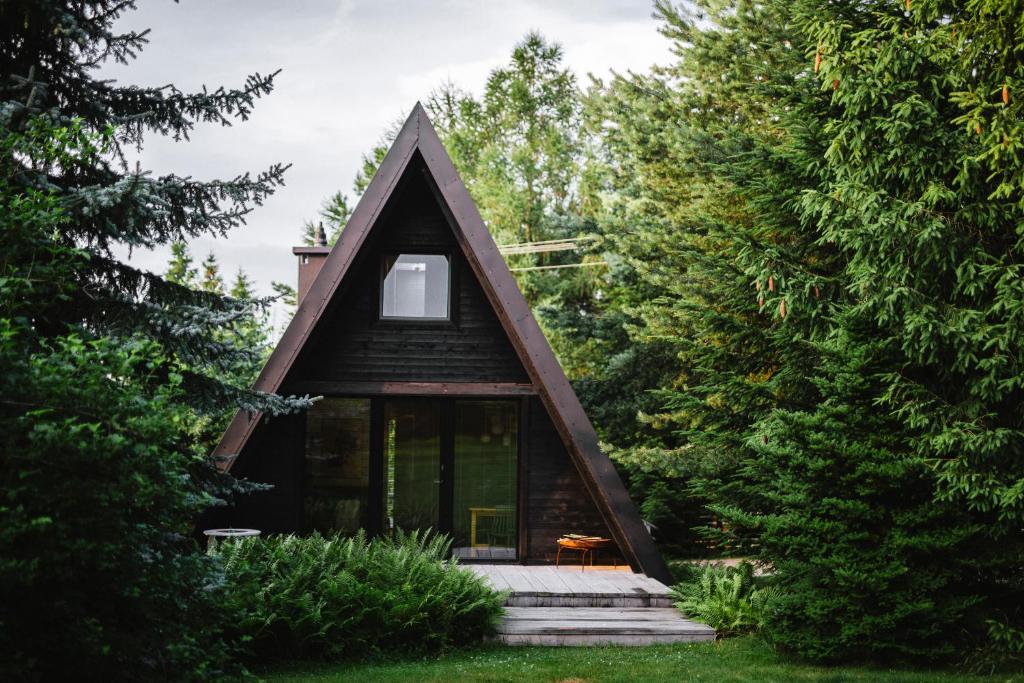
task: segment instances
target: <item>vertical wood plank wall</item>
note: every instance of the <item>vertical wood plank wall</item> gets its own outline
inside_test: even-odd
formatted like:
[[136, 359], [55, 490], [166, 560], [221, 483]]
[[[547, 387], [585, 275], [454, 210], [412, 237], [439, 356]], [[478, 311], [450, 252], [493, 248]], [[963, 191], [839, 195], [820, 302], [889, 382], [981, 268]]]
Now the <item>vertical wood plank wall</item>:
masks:
[[[528, 561], [553, 560], [557, 550], [556, 539], [564, 533], [573, 533], [610, 537], [609, 531], [539, 398], [529, 398], [529, 461], [527, 491]], [[616, 550], [598, 554], [595, 563], [621, 554]], [[569, 553], [570, 562], [577, 560], [576, 553]]]

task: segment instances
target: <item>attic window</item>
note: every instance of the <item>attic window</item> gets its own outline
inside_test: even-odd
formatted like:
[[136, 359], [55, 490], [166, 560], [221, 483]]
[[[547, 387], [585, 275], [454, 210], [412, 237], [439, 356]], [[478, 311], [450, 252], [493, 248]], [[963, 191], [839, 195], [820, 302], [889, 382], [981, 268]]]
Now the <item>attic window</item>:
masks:
[[447, 255], [425, 254], [386, 255], [383, 266], [383, 281], [380, 314], [382, 318], [395, 319], [447, 320], [449, 316], [449, 259]]

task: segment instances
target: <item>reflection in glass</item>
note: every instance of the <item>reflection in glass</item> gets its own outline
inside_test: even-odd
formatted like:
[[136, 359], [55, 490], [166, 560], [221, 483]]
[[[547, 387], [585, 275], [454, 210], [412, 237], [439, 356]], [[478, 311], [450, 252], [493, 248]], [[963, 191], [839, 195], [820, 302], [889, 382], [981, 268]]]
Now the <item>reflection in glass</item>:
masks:
[[384, 407], [385, 507], [385, 523], [388, 530], [399, 528], [406, 530], [432, 528], [437, 530], [438, 522], [440, 455], [440, 414], [438, 401], [426, 400], [395, 400], [386, 402]]
[[316, 403], [307, 411], [305, 465], [304, 527], [309, 531], [352, 533], [368, 525], [370, 401], [366, 399], [325, 398]]
[[386, 257], [381, 304], [381, 317], [408, 318], [447, 319], [449, 314], [449, 274], [448, 257], [443, 255], [403, 254]]
[[458, 558], [514, 559], [516, 555], [516, 531], [518, 404], [512, 401], [465, 400], [456, 402], [456, 427], [454, 460], [453, 551]]

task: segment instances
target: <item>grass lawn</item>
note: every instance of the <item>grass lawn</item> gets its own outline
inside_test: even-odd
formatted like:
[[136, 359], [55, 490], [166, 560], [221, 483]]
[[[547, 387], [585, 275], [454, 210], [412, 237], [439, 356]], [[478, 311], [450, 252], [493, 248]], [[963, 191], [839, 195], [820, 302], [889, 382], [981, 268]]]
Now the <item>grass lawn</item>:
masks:
[[859, 667], [823, 667], [807, 665], [777, 655], [759, 639], [748, 637], [712, 643], [642, 647], [564, 648], [489, 646], [481, 649], [453, 653], [437, 659], [340, 665], [306, 664], [264, 673], [264, 677], [272, 683], [390, 681], [442, 682], [447, 683], [512, 681], [519, 683], [558, 681], [562, 683], [665, 681], [707, 681], [715, 683], [733, 681], [839, 681], [904, 682], [1003, 681], [1022, 680], [1011, 676], [975, 677], [952, 673], [912, 670], [893, 670]]

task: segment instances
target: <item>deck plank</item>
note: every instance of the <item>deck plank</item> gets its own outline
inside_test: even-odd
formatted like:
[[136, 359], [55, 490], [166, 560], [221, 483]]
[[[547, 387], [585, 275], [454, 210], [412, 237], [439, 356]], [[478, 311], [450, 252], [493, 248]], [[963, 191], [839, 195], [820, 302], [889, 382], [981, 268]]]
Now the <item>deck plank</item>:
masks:
[[521, 571], [523, 567], [512, 565], [502, 569], [502, 574], [506, 577], [514, 592], [520, 592], [534, 594], [539, 592], [538, 583], [531, 579], [529, 573]]
[[513, 593], [536, 594], [536, 589], [534, 585], [523, 573], [519, 571], [517, 567], [508, 567], [503, 569], [503, 573], [508, 583], [512, 588]]
[[497, 589], [504, 591], [514, 592], [514, 589], [503, 568], [499, 565], [493, 565], [490, 571], [489, 579]]
[[601, 594], [609, 594], [617, 596], [626, 594], [621, 585], [614, 576], [611, 576], [612, 572], [606, 572], [589, 570], [580, 573], [579, 579], [591, 587], [591, 592]]
[[564, 594], [573, 595], [579, 593], [579, 587], [570, 581], [557, 570], [552, 567], [536, 567], [536, 573], [550, 588], [551, 593], [556, 594]]
[[606, 593], [614, 593], [608, 589], [603, 589], [594, 578], [586, 576], [585, 573], [578, 570], [565, 570], [561, 569], [556, 570], [552, 569], [553, 574], [557, 572], [558, 578], [566, 584], [570, 588], [573, 595], [586, 596], [591, 596]]

